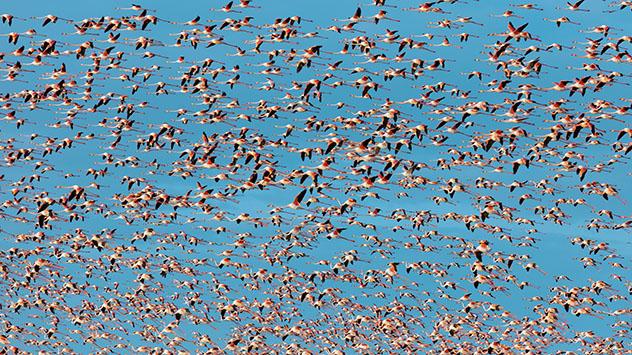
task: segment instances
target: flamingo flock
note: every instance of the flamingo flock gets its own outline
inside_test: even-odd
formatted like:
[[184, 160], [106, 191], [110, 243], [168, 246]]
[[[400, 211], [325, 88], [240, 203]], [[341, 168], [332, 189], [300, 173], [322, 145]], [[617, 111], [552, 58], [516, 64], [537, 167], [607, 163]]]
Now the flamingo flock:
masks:
[[199, 353], [312, 354], [543, 354], [622, 354], [632, 352], [632, 283], [630, 276], [632, 109], [632, 2], [591, 0], [526, 3], [472, 0], [337, 2], [239, 0], [169, 4], [108, 2], [109, 11], [96, 16], [88, 4], [46, 15], [39, 5], [1, 14], [0, 33], [0, 344], [3, 354], [195, 354]]

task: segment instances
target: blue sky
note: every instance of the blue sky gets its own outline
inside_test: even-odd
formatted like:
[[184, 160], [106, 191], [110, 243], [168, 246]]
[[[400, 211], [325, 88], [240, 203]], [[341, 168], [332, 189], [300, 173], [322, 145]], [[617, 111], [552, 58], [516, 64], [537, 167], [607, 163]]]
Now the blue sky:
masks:
[[[96, 126], [101, 119], [117, 116], [111, 104], [95, 114], [79, 113], [74, 130], [49, 126], [65, 116], [61, 107], [42, 105], [46, 110], [19, 109], [17, 116], [26, 118], [27, 124], [18, 131], [11, 122], [0, 122], [0, 136], [3, 141], [14, 136], [16, 148], [35, 144], [28, 137], [35, 132], [44, 137], [73, 137], [79, 130], [99, 137], [44, 159], [56, 169], [34, 184], [36, 192], [47, 191], [56, 198], [68, 191], [56, 186], [87, 185], [92, 180], [84, 175], [87, 168], [109, 168], [111, 174], [97, 180], [103, 186], [90, 197], [120, 214], [128, 213], [110, 198], [116, 193], [127, 193], [122, 176], [147, 178], [149, 184], [175, 197], [195, 188], [195, 181], [221, 191], [226, 185], [203, 177], [219, 173], [198, 171], [188, 180], [165, 173], [189, 143], [199, 142], [202, 132], [219, 134], [245, 126], [272, 139], [281, 138], [287, 124], [297, 125], [297, 131], [286, 140], [294, 147], [317, 146], [327, 133], [299, 132], [305, 118], [313, 114], [326, 121], [376, 106], [388, 98], [396, 102], [420, 95], [425, 91], [411, 87], [444, 82], [463, 91], [471, 90], [470, 100], [501, 103], [507, 94], [479, 92], [487, 81], [503, 78], [486, 59], [487, 47], [499, 39], [486, 34], [505, 32], [508, 20], [491, 16], [509, 9], [507, 1], [491, 1], [441, 5], [450, 14], [421, 14], [401, 9], [419, 5], [410, 1], [397, 2], [399, 9], [385, 9], [402, 22], [362, 23], [356, 26], [369, 36], [382, 35], [388, 29], [397, 29], [403, 37], [434, 33], [435, 39], [414, 38], [438, 45], [445, 34], [456, 47], [428, 46], [433, 52], [409, 50], [405, 58], [422, 58], [429, 63], [436, 58], [447, 58], [446, 70], [429, 73], [415, 81], [398, 79], [384, 83], [378, 74], [373, 77], [386, 88], [377, 92], [374, 102], [352, 97], [359, 92], [351, 87], [322, 89], [325, 96], [316, 113], [279, 112], [279, 119], [235, 122], [235, 129], [225, 124], [198, 124], [193, 119], [185, 126], [171, 111], [186, 107], [191, 113], [203, 108], [186, 93], [155, 96], [149, 84], [128, 99], [132, 103], [149, 102], [150, 106], [133, 114], [138, 131], [126, 131], [118, 149], [109, 152], [119, 158], [135, 155], [146, 164], [154, 159], [166, 164], [159, 174], [147, 174], [154, 169], [106, 166], [99, 159], [112, 140], [110, 129]], [[394, 247], [388, 260], [370, 252], [378, 247], [365, 243], [360, 234], [371, 232], [336, 220], [348, 240], [316, 240], [310, 248], [298, 249], [307, 256], [287, 262], [289, 268], [307, 273], [328, 268], [315, 263], [319, 260], [337, 260], [346, 250], [357, 249], [361, 260], [350, 268], [359, 276], [371, 269], [385, 269], [390, 261], [411, 262], [424, 260], [444, 266], [451, 262], [472, 263], [472, 259], [459, 260], [441, 239], [426, 240], [440, 250], [429, 254], [402, 247], [412, 233], [421, 234], [432, 229], [473, 242], [492, 238], [493, 248], [507, 253], [528, 254], [546, 272], [546, 276], [514, 265], [515, 276], [534, 285], [521, 290], [514, 286], [493, 300], [474, 293], [479, 299], [498, 303], [518, 317], [534, 316], [532, 296], [550, 297], [555, 275], [567, 275], [572, 279], [563, 285], [580, 287], [615, 273], [626, 274], [602, 262], [597, 267], [583, 268], [578, 259], [588, 253], [569, 243], [569, 238], [580, 236], [606, 242], [627, 262], [631, 256], [628, 230], [586, 230], [585, 226], [599, 209], [610, 209], [617, 215], [630, 217], [628, 160], [624, 159], [603, 173], [589, 173], [585, 182], [595, 180], [616, 185], [621, 199], [580, 194], [578, 177], [571, 173], [553, 185], [561, 194], [516, 206], [518, 197], [524, 193], [539, 194], [533, 186], [510, 193], [504, 188], [455, 195], [449, 204], [435, 205], [430, 197], [444, 194], [433, 187], [406, 190], [410, 198], [396, 198], [403, 189], [391, 184], [388, 191], [377, 191], [389, 201], [372, 200], [370, 206], [380, 208], [387, 214], [398, 207], [413, 213], [425, 209], [441, 215], [452, 211], [469, 215], [478, 211], [473, 204], [475, 195], [488, 195], [520, 209], [515, 214], [536, 221], [535, 247], [522, 248], [481, 231], [469, 232], [460, 222], [432, 222], [420, 231], [392, 231], [395, 221], [368, 217], [365, 208], [356, 209], [360, 221], [377, 224], [379, 238], [392, 238]], [[215, 228], [220, 225], [195, 209], [178, 210], [180, 223], [194, 217], [195, 223], [159, 225], [154, 220], [127, 225], [120, 219], [87, 214], [85, 221], [58, 223], [46, 234], [57, 237], [81, 227], [88, 236], [105, 228], [118, 230], [110, 246], [128, 245], [132, 234], [152, 226], [162, 237], [134, 244], [139, 250], [124, 255], [125, 261], [144, 256], [158, 264], [168, 255], [187, 265], [194, 258], [208, 258], [211, 266], [200, 267], [201, 274], [193, 278], [208, 281], [215, 278], [231, 287], [230, 299], [262, 300], [271, 296], [273, 285], [250, 291], [212, 265], [222, 259], [221, 252], [229, 249], [237, 233], [251, 233], [250, 259], [243, 259], [255, 272], [259, 267], [283, 275], [283, 267], [267, 265], [258, 255], [259, 246], [280, 230], [286, 232], [301, 219], [302, 211], [287, 225], [255, 229], [249, 224], [228, 223], [229, 233], [204, 232], [198, 226]], [[529, 21], [527, 29], [541, 41], [513, 43], [518, 49], [533, 45], [545, 47], [555, 41], [567, 47], [561, 52], [540, 52], [528, 56], [548, 65], [539, 76], [512, 80], [511, 88], [526, 82], [545, 88], [560, 80], [571, 80], [585, 74], [576, 69], [588, 60], [570, 55], [583, 52], [579, 43], [600, 36], [581, 32], [603, 23], [613, 27], [606, 43], [629, 33], [629, 12], [604, 15], [602, 10], [610, 9], [604, 1], [587, 1], [583, 6], [592, 12], [570, 12], [557, 9], [564, 1], [540, 3], [544, 11], [513, 10], [523, 18], [511, 19], [516, 26]], [[258, 8], [231, 15], [208, 11], [224, 3], [155, 1], [144, 4], [162, 19], [183, 23], [198, 16], [215, 24], [227, 17], [253, 16], [254, 25], [269, 23], [275, 18], [296, 15], [315, 22], [303, 22], [304, 31], [316, 31], [315, 24], [331, 25], [331, 18], [348, 18], [360, 4], [366, 16], [378, 11], [365, 3], [333, 1], [275, 1], [254, 3]], [[31, 39], [37, 43], [48, 37], [58, 39], [60, 51], [73, 48], [90, 38], [100, 50], [107, 48], [102, 36], [61, 35], [73, 29], [60, 21], [42, 28], [37, 17], [51, 14], [76, 20], [92, 17], [132, 15], [116, 8], [130, 6], [126, 1], [96, 2], [65, 1], [62, 6], [53, 2], [5, 2], [2, 10], [28, 21], [15, 20], [11, 28], [1, 24], [4, 33], [35, 28], [40, 35]], [[217, 46], [207, 49], [202, 45], [197, 49], [154, 46], [149, 50], [163, 56], [150, 59], [126, 55], [123, 67], [160, 65], [164, 67], [146, 83], [174, 82], [185, 67], [170, 62], [183, 55], [188, 64], [210, 58], [223, 62], [227, 69], [239, 64], [241, 71], [256, 72], [267, 59], [264, 55], [235, 57], [233, 47]], [[323, 53], [312, 68], [273, 79], [284, 91], [261, 91], [245, 85], [220, 86], [230, 99], [237, 99], [243, 107], [229, 110], [230, 114], [251, 113], [260, 99], [276, 104], [293, 80], [304, 82], [326, 71], [322, 65], [344, 59], [342, 67], [353, 68], [366, 58]], [[537, 164], [514, 175], [471, 167], [423, 170], [419, 174], [442, 183], [453, 176], [470, 185], [478, 176], [502, 182], [551, 180], [558, 171], [550, 165]], [[78, 284], [87, 281], [100, 288], [83, 295], [67, 295], [63, 301], [71, 307], [79, 306], [84, 299], [98, 304], [110, 296], [103, 288], [117, 281], [125, 291], [134, 290], [138, 271], [125, 267], [108, 275], [95, 271], [98, 276], [86, 281], [83, 265], [60, 262], [65, 274], [73, 275]], [[238, 193], [232, 201], [213, 203], [234, 216], [246, 212], [254, 216], [269, 216], [270, 205], [286, 205], [301, 189], [295, 186], [287, 190], [271, 189]], [[70, 74], [85, 71], [90, 61], [71, 58], [47, 58], [53, 66], [31, 67], [19, 77], [27, 82], [0, 82], [0, 93], [13, 92], [54, 83], [42, 76], [64, 62]], [[199, 288], [215, 319], [212, 325], [195, 325], [185, 320], [176, 331], [184, 337], [196, 331], [222, 344], [246, 322], [222, 321], [212, 305], [222, 301], [203, 287]], [[181, 147], [170, 150], [137, 151], [133, 140], [155, 130], [164, 122], [184, 129]], [[356, 284], [328, 281], [321, 287], [338, 287], [346, 297], [357, 296], [366, 307], [390, 303], [399, 293], [392, 288], [358, 289]], [[628, 85], [616, 84], [582, 97], [575, 95], [565, 107], [581, 113], [589, 102], [598, 98], [623, 106], [631, 91]], [[563, 226], [545, 222], [531, 211], [539, 203], [551, 208], [558, 197], [587, 199], [589, 206], [560, 206], [568, 215]], [[326, 52], [339, 51], [344, 38], [353, 35], [317, 30], [328, 38], [298, 39], [299, 43], [264, 44], [263, 48], [303, 49], [320, 43]], [[569, 313], [560, 317], [571, 326], [568, 332], [591, 330], [610, 337], [613, 318], [576, 317]], [[18, 243], [9, 234], [32, 233], [35, 226], [8, 220], [2, 221], [3, 249], [37, 247], [37, 242]], [[143, 33], [121, 31], [121, 39], [136, 38], [141, 35], [172, 44], [183, 26], [162, 23]], [[397, 155], [435, 167], [437, 158], [446, 158], [446, 147], [423, 145]], [[5, 175], [0, 192], [3, 201], [11, 198], [9, 183], [33, 173], [33, 163], [18, 162], [12, 167], [0, 166], [0, 173]], [[413, 292], [423, 299], [438, 297], [439, 279], [412, 273], [397, 281], [401, 285], [417, 282], [419, 288]], [[167, 243], [159, 256], [157, 239], [181, 231], [204, 241], [190, 253]], [[94, 97], [110, 92], [130, 94], [129, 84], [105, 78], [122, 73], [104, 70], [95, 80]], [[275, 149], [273, 160], [278, 160], [282, 171], [319, 165], [319, 159], [302, 162], [297, 154]], [[613, 156], [610, 145], [575, 147], [587, 157], [587, 164], [605, 163]], [[177, 288], [177, 281], [191, 281], [191, 277], [172, 274], [161, 280], [154, 269], [155, 278], [164, 284], [164, 297], [179, 292], [183, 297], [171, 301], [183, 307], [185, 291]], [[495, 122], [489, 115], [474, 116], [468, 134], [484, 134], [495, 128], [507, 129], [512, 125]], [[472, 290], [469, 267], [455, 269], [447, 278], [465, 288], [446, 292], [456, 298]], [[401, 107], [406, 119], [435, 128], [442, 115]], [[524, 126], [535, 136], [545, 135], [553, 124], [542, 109], [537, 109], [530, 119], [534, 126]], [[29, 310], [18, 315], [4, 311], [3, 316], [15, 323], [47, 324], [39, 310]], [[290, 325], [320, 317], [320, 312], [340, 312], [336, 307], [320, 310], [301, 305], [302, 317], [291, 317], [279, 323]], [[484, 25], [467, 24], [462, 28], [442, 29], [432, 28], [440, 19], [467, 16]], [[71, 346], [82, 353], [96, 350], [70, 331], [74, 327], [62, 316], [59, 329], [79, 342]], [[628, 115], [617, 117], [625, 122], [600, 120], [598, 126], [610, 139], [629, 122]], [[225, 41], [248, 50], [253, 34], [223, 31]], [[494, 221], [516, 239], [526, 236], [530, 226], [507, 223], [495, 217]], [[350, 183], [358, 184], [357, 175], [335, 182], [334, 198], [341, 202], [348, 198], [342, 193]], [[567, 93], [536, 91], [532, 99], [539, 104], [565, 97]], [[565, 24], [559, 28], [544, 19], [565, 15], [581, 25]], [[602, 70], [626, 73], [628, 65], [599, 61]], [[241, 73], [242, 80], [257, 88], [267, 76]], [[83, 248], [81, 257], [96, 260], [112, 253]], [[356, 141], [366, 139], [362, 132], [342, 129], [335, 133]], [[463, 105], [463, 101], [444, 92], [441, 106]], [[475, 69], [485, 73], [482, 83], [462, 75]], [[136, 336], [128, 337], [129, 346], [155, 345]], [[461, 44], [455, 35], [463, 31], [479, 36]], [[123, 323], [136, 315], [119, 315], [119, 323], [131, 331], [141, 328]], [[397, 53], [393, 47], [377, 41], [381, 51], [390, 57]], [[5, 295], [10, 285], [2, 284], [3, 303], [15, 302], [16, 295]], [[220, 147], [222, 163], [230, 160], [232, 147]], [[8, 53], [16, 49], [1, 38], [0, 52]], [[172, 319], [145, 320], [161, 329]], [[451, 137], [449, 144], [466, 145], [468, 137]], [[366, 65], [372, 71], [383, 70], [396, 63]], [[334, 167], [349, 170], [349, 163], [339, 156]], [[346, 111], [331, 106], [340, 100], [353, 107]], [[436, 299], [452, 311], [458, 311], [457, 303]], [[385, 292], [386, 298], [362, 297], [363, 293]], [[130, 46], [118, 44], [116, 49], [135, 54]], [[423, 338], [428, 336], [428, 327], [414, 329]], [[617, 290], [626, 290], [624, 283], [610, 280]], [[287, 245], [275, 241], [270, 247], [276, 251]], [[357, 76], [341, 73], [345, 80], [356, 80]], [[36, 350], [37, 346], [21, 343], [23, 349]], [[233, 74], [223, 74], [219, 80], [225, 83]], [[611, 309], [626, 307], [620, 300]], [[184, 349], [193, 349], [193, 343], [183, 343]], [[7, 54], [5, 61], [11, 64], [15, 59]], [[28, 45], [29, 40], [21, 37], [20, 44]], [[66, 179], [61, 172], [76, 175]], [[98, 340], [99, 347], [111, 344]], [[19, 58], [24, 65], [32, 59]], [[424, 320], [430, 327], [434, 318]], [[269, 337], [269, 343], [282, 341]], [[248, 178], [246, 171], [237, 178]], [[25, 320], [28, 315], [42, 317]]]

